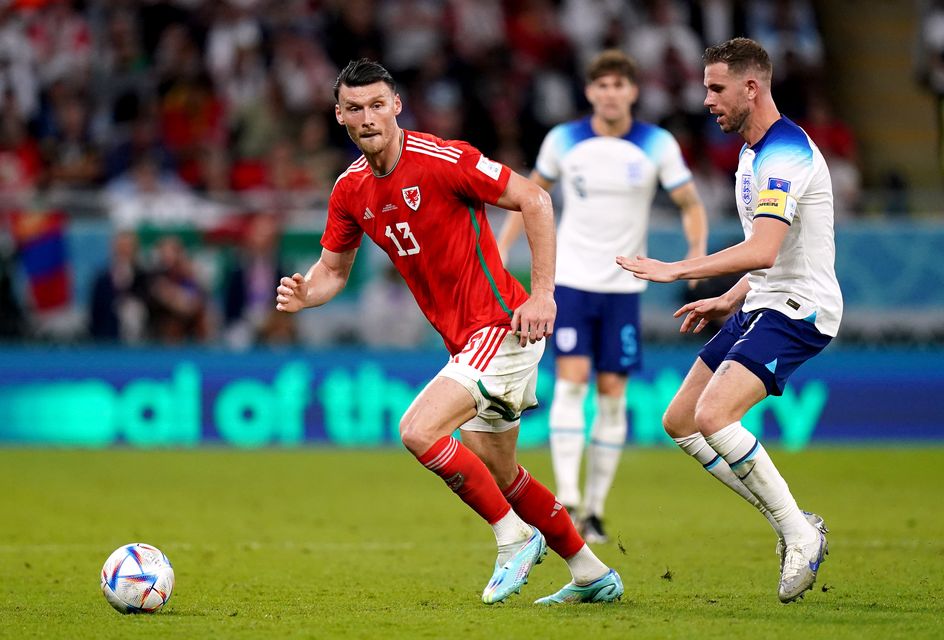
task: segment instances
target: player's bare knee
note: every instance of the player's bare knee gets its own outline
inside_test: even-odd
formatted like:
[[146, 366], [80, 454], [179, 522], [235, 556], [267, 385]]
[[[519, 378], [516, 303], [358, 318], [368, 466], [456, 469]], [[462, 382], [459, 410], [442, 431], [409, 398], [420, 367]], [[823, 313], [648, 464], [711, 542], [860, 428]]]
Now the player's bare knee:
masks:
[[668, 435], [673, 438], [679, 438], [688, 436], [696, 431], [693, 417], [670, 405], [667, 409], [662, 418], [662, 424], [663, 428]]
[[421, 455], [427, 451], [435, 443], [435, 439], [429, 430], [423, 429], [417, 419], [412, 414], [408, 414], [402, 417], [399, 426], [401, 440], [406, 448], [415, 455]]
[[714, 433], [726, 426], [730, 421], [724, 412], [718, 411], [716, 407], [706, 403], [699, 403], [695, 410], [694, 421], [695, 428], [704, 435], [709, 435]]

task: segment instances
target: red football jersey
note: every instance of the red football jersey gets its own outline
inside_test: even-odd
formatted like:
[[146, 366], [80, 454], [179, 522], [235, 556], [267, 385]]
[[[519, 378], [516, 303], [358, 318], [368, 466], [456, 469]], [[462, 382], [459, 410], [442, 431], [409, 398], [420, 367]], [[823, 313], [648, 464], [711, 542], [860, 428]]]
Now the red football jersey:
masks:
[[421, 310], [442, 337], [451, 355], [460, 352], [474, 332], [486, 326], [509, 326], [513, 311], [528, 299], [523, 286], [504, 269], [495, 240], [486, 217], [484, 203], [495, 203], [504, 191], [512, 172], [504, 165], [491, 161], [467, 142], [443, 140], [429, 134], [404, 130], [403, 148], [394, 169], [385, 176], [375, 177], [363, 155], [339, 177], [328, 202], [328, 220], [321, 244], [330, 251], [341, 252], [358, 247], [364, 232], [386, 252], [414, 295]]

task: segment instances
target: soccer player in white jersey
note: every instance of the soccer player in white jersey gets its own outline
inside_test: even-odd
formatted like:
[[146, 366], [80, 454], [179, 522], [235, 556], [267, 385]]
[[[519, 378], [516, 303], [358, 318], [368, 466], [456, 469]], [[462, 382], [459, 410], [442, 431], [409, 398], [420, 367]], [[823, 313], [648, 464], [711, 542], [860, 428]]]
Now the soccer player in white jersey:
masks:
[[735, 286], [719, 297], [695, 301], [680, 308], [674, 316], [683, 318], [680, 331], [700, 331], [709, 321], [730, 316], [720, 331], [705, 345], [662, 419], [666, 430], [685, 452], [693, 456], [710, 472], [762, 512], [781, 536], [781, 573], [778, 594], [783, 603], [794, 601], [811, 588], [827, 551], [826, 529], [820, 517], [802, 512], [781, 475], [759, 441], [740, 424], [744, 413], [768, 395], [780, 395], [791, 372], [822, 350], [837, 333], [842, 313], [842, 298], [834, 267], [833, 197], [829, 171], [820, 151], [801, 128], [779, 113], [770, 93], [772, 66], [766, 50], [750, 39], [736, 38], [706, 50], [704, 84], [707, 91], [705, 104], [724, 132], [737, 132], [744, 140], [736, 176], [736, 200], [746, 239], [737, 245], [705, 257], [665, 263], [642, 257], [618, 257], [617, 263], [643, 280], [662, 282], [748, 272]]
[[[572, 512], [583, 511], [582, 528], [586, 541], [600, 543], [607, 540], [602, 521], [605, 501], [615, 475], [627, 433], [626, 390], [628, 375], [641, 369], [642, 351], [638, 300], [647, 283], [627, 277], [612, 260], [617, 254], [645, 255], [651, 204], [660, 184], [681, 211], [689, 258], [705, 255], [707, 226], [704, 209], [674, 137], [662, 128], [636, 120], [630, 111], [638, 96], [636, 64], [620, 50], [606, 50], [594, 58], [587, 68], [585, 94], [593, 109], [591, 116], [553, 127], [542, 144], [531, 179], [545, 189], [560, 181], [563, 194], [563, 209], [558, 234], [555, 300], [559, 309], [556, 330], [556, 384], [550, 412], [550, 440], [558, 499]], [[584, 404], [592, 369], [596, 372], [596, 417], [592, 426], [583, 496], [578, 487], [585, 442]], [[523, 228], [521, 214], [511, 212], [498, 241], [504, 257]]]

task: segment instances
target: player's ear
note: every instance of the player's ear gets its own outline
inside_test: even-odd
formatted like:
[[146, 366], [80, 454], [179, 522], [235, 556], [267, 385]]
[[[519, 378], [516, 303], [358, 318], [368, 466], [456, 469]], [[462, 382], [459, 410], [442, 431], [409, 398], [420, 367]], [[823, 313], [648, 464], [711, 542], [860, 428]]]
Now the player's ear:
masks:
[[752, 77], [748, 77], [745, 82], [745, 86], [747, 97], [752, 100], [756, 98], [759, 95], [760, 89], [758, 81]]
[[335, 113], [338, 124], [343, 125], [344, 125], [344, 121], [341, 112], [340, 107], [337, 103], [335, 106]]
[[394, 101], [394, 106], [395, 116], [399, 115], [402, 110], [402, 104], [401, 99], [399, 94], [395, 94]]

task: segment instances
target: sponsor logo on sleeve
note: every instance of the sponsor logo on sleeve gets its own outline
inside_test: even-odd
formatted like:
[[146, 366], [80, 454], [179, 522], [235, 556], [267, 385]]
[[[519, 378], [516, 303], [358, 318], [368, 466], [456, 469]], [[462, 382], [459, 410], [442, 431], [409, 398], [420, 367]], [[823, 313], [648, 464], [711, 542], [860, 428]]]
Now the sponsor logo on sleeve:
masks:
[[494, 180], [498, 180], [501, 173], [501, 164], [493, 161], [482, 155], [479, 159], [476, 165], [476, 169]]
[[764, 215], [777, 217], [791, 223], [795, 215], [796, 207], [796, 200], [783, 191], [770, 189], [760, 192], [756, 210], [755, 217]]

